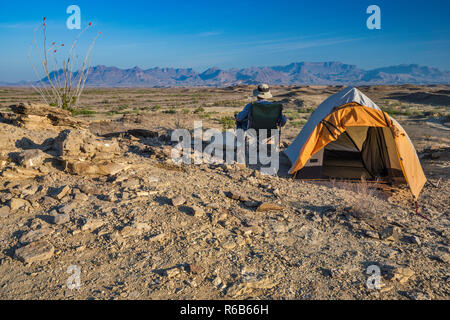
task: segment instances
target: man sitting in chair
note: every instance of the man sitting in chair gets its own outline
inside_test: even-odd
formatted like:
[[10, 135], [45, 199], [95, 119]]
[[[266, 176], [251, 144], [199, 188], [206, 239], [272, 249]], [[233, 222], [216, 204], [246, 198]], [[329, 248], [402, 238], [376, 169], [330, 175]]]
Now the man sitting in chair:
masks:
[[272, 103], [266, 100], [272, 98], [269, 86], [266, 84], [261, 84], [253, 92], [253, 96], [257, 96], [257, 101], [247, 104], [242, 111], [235, 116], [236, 120], [236, 128], [246, 130], [250, 128], [259, 129], [274, 129], [278, 126], [284, 126], [286, 123], [286, 118], [282, 113], [282, 106], [279, 104]]

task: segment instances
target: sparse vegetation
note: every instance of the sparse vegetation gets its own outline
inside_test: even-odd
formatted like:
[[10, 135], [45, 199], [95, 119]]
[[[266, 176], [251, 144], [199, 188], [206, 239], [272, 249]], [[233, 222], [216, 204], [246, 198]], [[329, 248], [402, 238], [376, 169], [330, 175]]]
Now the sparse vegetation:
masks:
[[222, 126], [223, 129], [225, 130], [234, 128], [235, 124], [235, 119], [233, 117], [229, 116], [225, 117], [222, 117], [219, 121]]
[[176, 114], [177, 112], [175, 108], [169, 108], [171, 109], [164, 110], [163, 113], [166, 114]]
[[[34, 31], [33, 36], [33, 44], [29, 51], [28, 56], [31, 65], [39, 84], [33, 87], [45, 103], [50, 105], [52, 104], [63, 109], [72, 109], [76, 108], [84, 89], [89, 72], [89, 67], [90, 55], [96, 40], [100, 34], [99, 32], [93, 39], [85, 54], [81, 65], [77, 65], [77, 59], [76, 49], [81, 36], [84, 33], [92, 26], [91, 21], [79, 34], [67, 51], [64, 43], [51, 42], [47, 44], [47, 22], [45, 16], [42, 21]], [[40, 72], [32, 56], [32, 47], [37, 54], [37, 59], [41, 67]], [[42, 39], [38, 40], [38, 32], [41, 32]], [[57, 62], [62, 60], [62, 66]], [[61, 51], [64, 56], [60, 56]]]
[[84, 107], [82, 108], [69, 108], [68, 111], [70, 111], [72, 115], [73, 116], [77, 116], [81, 115], [88, 116], [92, 116], [96, 114], [97, 112], [93, 110]]
[[205, 109], [202, 107], [197, 107], [199, 108], [195, 109], [193, 113], [195, 114], [199, 114], [205, 112]]

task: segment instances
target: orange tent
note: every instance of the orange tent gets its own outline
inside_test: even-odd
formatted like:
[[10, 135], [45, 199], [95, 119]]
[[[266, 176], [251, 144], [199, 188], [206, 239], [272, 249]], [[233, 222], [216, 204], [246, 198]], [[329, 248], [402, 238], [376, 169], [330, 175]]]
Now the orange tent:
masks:
[[314, 112], [307, 123], [294, 141], [285, 151], [292, 164], [289, 174], [297, 173], [302, 178], [320, 178], [325, 177], [382, 179], [394, 182], [403, 181], [408, 184], [415, 199], [417, 199], [426, 181], [421, 165], [414, 147], [405, 131], [398, 122], [393, 119], [356, 88], [349, 87], [326, 99]]

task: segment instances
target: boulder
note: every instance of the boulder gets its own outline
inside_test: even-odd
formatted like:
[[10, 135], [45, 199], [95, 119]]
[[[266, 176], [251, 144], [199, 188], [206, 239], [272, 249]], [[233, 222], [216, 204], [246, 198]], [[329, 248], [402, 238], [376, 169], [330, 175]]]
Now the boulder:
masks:
[[54, 107], [41, 103], [21, 103], [18, 105], [13, 105], [9, 107], [14, 113], [18, 115], [13, 121], [13, 124], [31, 129], [44, 128], [51, 128], [57, 126], [61, 127], [84, 128], [88, 128], [88, 122], [74, 118], [69, 111]]
[[58, 156], [64, 159], [70, 159], [91, 160], [95, 158], [97, 160], [102, 160], [102, 156], [105, 157], [106, 153], [109, 159], [113, 156], [120, 154], [120, 148], [116, 140], [111, 139], [111, 140], [102, 139], [85, 130], [68, 129], [61, 132], [55, 140], [55, 146]]
[[45, 153], [42, 151], [38, 149], [29, 149], [31, 150], [26, 150], [18, 154], [17, 159], [18, 164], [26, 168], [30, 168], [37, 167], [41, 166], [45, 157]]

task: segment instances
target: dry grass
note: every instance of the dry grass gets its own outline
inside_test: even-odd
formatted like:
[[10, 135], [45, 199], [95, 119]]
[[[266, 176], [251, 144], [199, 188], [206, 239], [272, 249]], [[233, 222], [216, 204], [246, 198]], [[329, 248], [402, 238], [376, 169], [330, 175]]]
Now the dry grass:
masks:
[[345, 199], [344, 199], [347, 205], [351, 206], [351, 211], [354, 216], [360, 218], [364, 218], [369, 217], [377, 213], [377, 198], [382, 197], [376, 186], [369, 183], [363, 178], [359, 182], [341, 181], [331, 180], [331, 186], [349, 191], [347, 195], [349, 196]]

